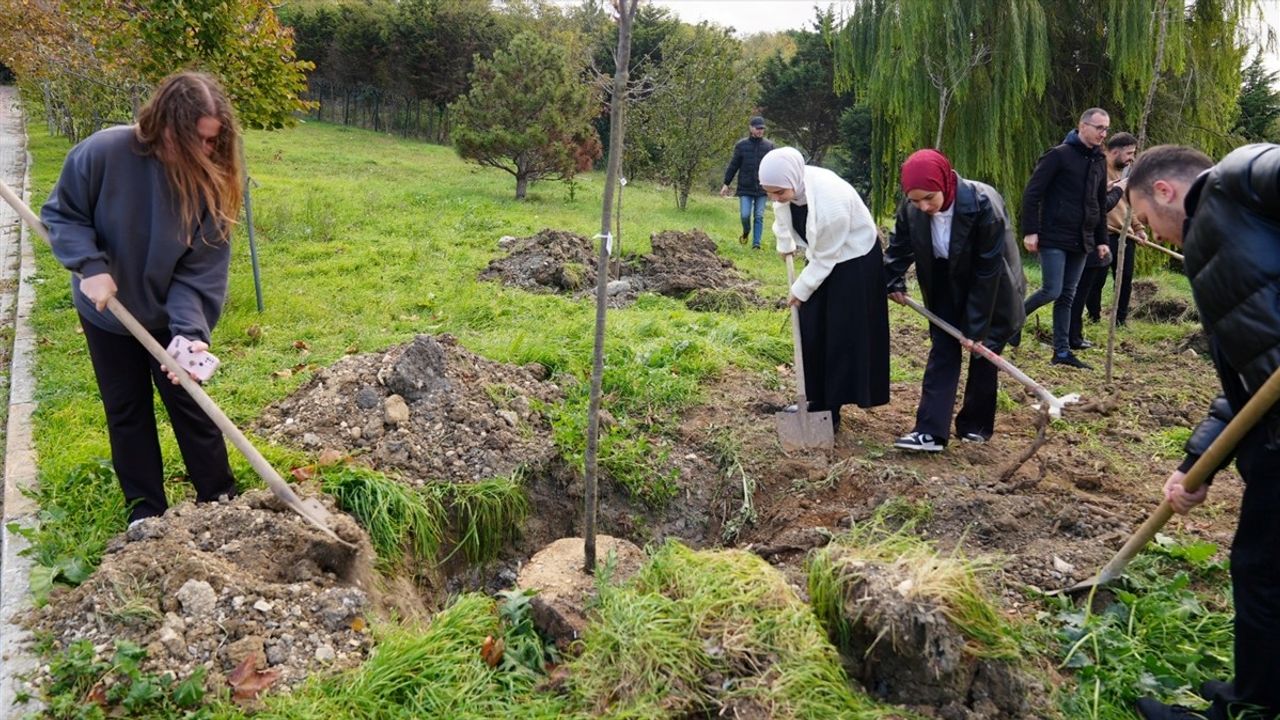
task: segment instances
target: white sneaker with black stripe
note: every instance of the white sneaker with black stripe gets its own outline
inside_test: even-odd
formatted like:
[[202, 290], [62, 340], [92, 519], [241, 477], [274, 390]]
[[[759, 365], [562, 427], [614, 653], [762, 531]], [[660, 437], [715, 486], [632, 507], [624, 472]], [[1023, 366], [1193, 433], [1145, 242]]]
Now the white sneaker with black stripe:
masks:
[[945, 441], [941, 441], [930, 434], [913, 431], [901, 437], [894, 443], [894, 447], [910, 451], [925, 452], [942, 452], [945, 448]]

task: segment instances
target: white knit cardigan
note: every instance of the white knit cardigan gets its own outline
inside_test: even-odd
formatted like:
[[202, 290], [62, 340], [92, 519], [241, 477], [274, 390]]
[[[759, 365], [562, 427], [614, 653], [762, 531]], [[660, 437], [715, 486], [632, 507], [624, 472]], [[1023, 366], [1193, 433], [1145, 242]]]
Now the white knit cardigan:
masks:
[[794, 252], [799, 245], [805, 248], [806, 266], [791, 287], [791, 294], [805, 302], [830, 273], [836, 264], [866, 255], [878, 241], [874, 223], [868, 209], [856, 191], [844, 180], [829, 170], [808, 165], [804, 169], [805, 193], [809, 210], [805, 230], [807, 241], [799, 239], [793, 228], [789, 203], [774, 203], [774, 230], [778, 253]]

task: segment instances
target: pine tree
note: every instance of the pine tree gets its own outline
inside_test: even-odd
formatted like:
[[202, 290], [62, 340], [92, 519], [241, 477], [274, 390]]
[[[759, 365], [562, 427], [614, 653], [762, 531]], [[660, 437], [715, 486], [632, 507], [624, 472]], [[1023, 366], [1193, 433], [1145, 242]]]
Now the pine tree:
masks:
[[470, 79], [471, 91], [451, 107], [458, 123], [452, 140], [460, 156], [483, 165], [502, 169], [516, 177], [516, 199], [525, 198], [529, 181], [544, 179], [570, 179], [601, 154], [600, 142], [591, 123], [597, 108], [591, 86], [583, 83], [563, 46], [533, 33], [522, 33], [490, 60], [478, 60]]

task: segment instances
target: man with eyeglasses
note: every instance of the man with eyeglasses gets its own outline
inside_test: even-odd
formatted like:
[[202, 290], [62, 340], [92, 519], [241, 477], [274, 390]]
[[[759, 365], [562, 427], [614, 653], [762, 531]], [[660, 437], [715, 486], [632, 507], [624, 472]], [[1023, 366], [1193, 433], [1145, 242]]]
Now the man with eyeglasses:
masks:
[[[1044, 305], [1053, 302], [1053, 363], [1084, 369], [1092, 369], [1072, 353], [1069, 335], [1072, 307], [1077, 287], [1088, 255], [1095, 252], [1102, 259], [1108, 258], [1106, 213], [1108, 209], [1106, 162], [1101, 147], [1110, 128], [1108, 112], [1100, 108], [1090, 108], [1082, 114], [1077, 128], [1069, 133], [1061, 144], [1050, 149], [1041, 156], [1024, 191], [1020, 219], [1024, 235], [1023, 244], [1027, 251], [1041, 255], [1042, 287], [1025, 301], [1026, 317]], [[1020, 338], [1015, 337], [1011, 344], [1017, 345]]]

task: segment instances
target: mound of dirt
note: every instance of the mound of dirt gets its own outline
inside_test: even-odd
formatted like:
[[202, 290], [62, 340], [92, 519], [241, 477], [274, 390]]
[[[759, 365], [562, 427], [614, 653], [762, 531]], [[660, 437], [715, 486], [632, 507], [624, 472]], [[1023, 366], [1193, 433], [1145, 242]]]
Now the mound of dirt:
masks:
[[948, 619], [946, 609], [915, 586], [925, 579], [903, 566], [889, 565], [837, 556], [834, 562], [841, 567], [843, 614], [848, 630], [847, 638], [835, 638], [848, 672], [871, 693], [893, 703], [924, 706], [933, 715], [951, 720], [1013, 720], [1041, 715], [1033, 707], [1036, 698], [1044, 698], [1044, 689], [1010, 660], [980, 658], [970, 651], [970, 640]]
[[537, 292], [577, 292], [594, 286], [596, 281], [596, 253], [590, 240], [574, 233], [547, 228], [526, 238], [503, 237], [499, 242], [499, 248], [509, 251], [507, 256], [492, 261], [480, 275], [481, 279], [498, 280], [506, 284]]
[[411, 482], [444, 481], [471, 481], [507, 475], [521, 467], [546, 465], [556, 454], [548, 422], [538, 407], [559, 400], [561, 389], [546, 380], [542, 366], [518, 367], [491, 361], [461, 348], [451, 335], [419, 335], [411, 342], [385, 352], [349, 356], [316, 373], [315, 378], [292, 395], [267, 408], [257, 426], [266, 437], [314, 452], [324, 449], [360, 453], [373, 467], [398, 471]]
[[141, 670], [187, 678], [197, 666], [207, 667], [207, 688], [224, 689], [233, 670], [252, 655], [251, 665], [273, 686], [295, 686], [313, 674], [353, 667], [363, 661], [372, 645], [364, 616], [374, 610], [372, 552], [366, 535], [352, 519], [330, 507], [333, 531], [359, 549], [343, 546], [282, 505], [267, 491], [252, 491], [231, 502], [177, 505], [160, 517], [146, 519], [111, 542], [98, 570], [80, 587], [53, 596], [46, 606], [32, 612], [27, 621], [33, 630], [49, 633], [59, 647], [86, 638], [100, 655], [111, 657], [115, 640], [128, 640], [148, 650]]
[[[714, 241], [699, 229], [687, 232], [665, 231], [651, 235], [652, 254], [639, 256], [631, 255], [624, 257], [621, 278], [608, 283], [609, 305], [616, 307], [630, 304], [641, 291], [685, 299], [691, 310], [737, 312], [766, 305], [755, 291], [752, 283], [741, 277], [730, 260], [720, 257]], [[507, 256], [493, 260], [479, 277], [537, 292], [556, 292], [588, 297], [595, 293], [597, 253], [592, 241], [570, 232], [545, 229], [532, 236], [523, 238], [503, 237], [498, 246], [508, 252]]]

